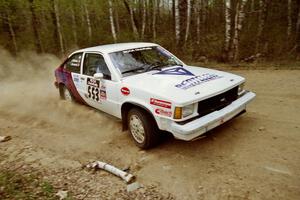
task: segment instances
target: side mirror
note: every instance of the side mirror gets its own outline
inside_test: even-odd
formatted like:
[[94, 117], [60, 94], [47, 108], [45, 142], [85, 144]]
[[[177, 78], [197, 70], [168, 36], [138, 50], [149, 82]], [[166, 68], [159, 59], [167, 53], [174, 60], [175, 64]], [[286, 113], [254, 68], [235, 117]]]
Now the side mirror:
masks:
[[103, 73], [96, 73], [92, 76], [96, 79], [99, 80], [103, 78]]

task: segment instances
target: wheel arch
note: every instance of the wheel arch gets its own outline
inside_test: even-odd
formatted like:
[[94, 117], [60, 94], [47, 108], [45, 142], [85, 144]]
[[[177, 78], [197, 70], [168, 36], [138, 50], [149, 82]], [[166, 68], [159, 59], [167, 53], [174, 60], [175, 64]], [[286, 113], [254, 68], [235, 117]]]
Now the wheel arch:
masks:
[[138, 108], [144, 110], [154, 121], [157, 126], [157, 123], [155, 119], [155, 118], [150, 110], [150, 109], [143, 105], [133, 102], [126, 102], [122, 104], [121, 109], [122, 125], [122, 130], [124, 131], [128, 130], [128, 126], [127, 117], [129, 110], [133, 108]]

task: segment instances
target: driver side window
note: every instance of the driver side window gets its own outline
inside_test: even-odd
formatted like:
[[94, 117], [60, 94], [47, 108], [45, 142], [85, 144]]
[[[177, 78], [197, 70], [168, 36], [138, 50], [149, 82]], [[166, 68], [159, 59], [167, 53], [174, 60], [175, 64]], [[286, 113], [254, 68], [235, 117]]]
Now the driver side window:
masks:
[[111, 80], [111, 74], [108, 68], [102, 55], [93, 53], [86, 53], [84, 58], [83, 67], [83, 74], [90, 76], [92, 76], [96, 73], [103, 73], [103, 78], [106, 79]]

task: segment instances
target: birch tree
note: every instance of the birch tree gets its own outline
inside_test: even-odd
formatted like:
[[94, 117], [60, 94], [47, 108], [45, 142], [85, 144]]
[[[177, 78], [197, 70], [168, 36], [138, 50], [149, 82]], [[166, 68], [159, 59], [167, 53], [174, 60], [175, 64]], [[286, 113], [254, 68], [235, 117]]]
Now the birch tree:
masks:
[[175, 16], [174, 14], [175, 26], [175, 35], [176, 45], [178, 45], [180, 40], [180, 22], [179, 7], [179, 3], [178, 1], [180, 0], [174, 0], [174, 12]]
[[18, 47], [17, 43], [15, 30], [14, 30], [12, 22], [11, 16], [8, 10], [6, 12], [6, 23], [8, 27], [9, 31], [9, 34], [11, 38], [13, 46], [14, 54], [16, 55], [18, 51]]
[[297, 18], [296, 27], [296, 35], [299, 35], [300, 31], [300, 6], [299, 6]]
[[231, 0], [225, 0], [225, 46], [224, 44], [226, 54], [230, 53], [229, 52], [230, 43], [231, 39], [231, 22], [232, 24], [231, 19]]
[[191, 16], [191, 0], [187, 0], [187, 10], [186, 25], [186, 29], [184, 41], [184, 44], [186, 44], [186, 42], [187, 42], [190, 30]]
[[[117, 33], [120, 32], [120, 28], [119, 15], [118, 9], [113, 10], [116, 11], [114, 13], [115, 17], [114, 17], [116, 25], [116, 31]], [[114, 2], [117, 4], [118, 7], [118, 1]]]
[[242, 31], [243, 23], [245, 16], [245, 6], [247, 2], [247, 0], [242, 0], [242, 1], [237, 3], [236, 10], [235, 22], [235, 26], [233, 42], [233, 60], [236, 61], [238, 60], [239, 56], [239, 48], [240, 32]]
[[33, 31], [33, 32], [35, 39], [35, 44], [37, 52], [40, 53], [44, 52], [42, 45], [42, 43], [40, 35], [38, 30], [39, 28], [39, 23], [36, 15], [35, 8], [33, 1], [34, 0], [29, 0], [30, 7], [31, 19], [31, 23]]
[[146, 26], [146, 0], [142, 0], [142, 21], [141, 34], [141, 38], [144, 39], [145, 30]]
[[157, 0], [152, 0], [152, 30], [153, 40], [156, 40], [156, 14], [157, 14], [156, 10]]
[[91, 43], [92, 35], [92, 31], [91, 24], [90, 20], [89, 11], [87, 7], [87, 0], [84, 0], [83, 5], [85, 14], [86, 20], [88, 31], [88, 37], [89, 43]]
[[202, 0], [200, 0], [196, 2], [195, 10], [196, 18], [196, 44], [199, 45], [200, 43], [200, 30], [201, 16], [200, 18], [201, 4]]
[[299, 5], [297, 18], [296, 27], [296, 40], [295, 44], [296, 43], [294, 48], [296, 49], [296, 53], [298, 54], [297, 56], [297, 60], [300, 60], [300, 2], [298, 2]]
[[255, 0], [251, 0], [251, 12], [254, 12], [255, 8]]
[[127, 0], [123, 0], [123, 1], [128, 12], [130, 16], [130, 19], [133, 32], [135, 40], [136, 39], [140, 38], [139, 37], [138, 28], [137, 30], [136, 20], [134, 18], [134, 14], [133, 10], [129, 4]]
[[262, 35], [264, 30], [265, 24], [267, 18], [267, 14], [268, 8], [269, 0], [259, 0], [259, 8], [260, 6], [259, 15], [258, 28], [257, 35], [255, 53], [256, 54], [260, 53], [260, 49], [262, 41]]
[[62, 35], [60, 19], [59, 15], [59, 11], [57, 3], [57, 0], [53, 0], [52, 2], [53, 12], [53, 19], [55, 30], [55, 36], [56, 34], [55, 38], [57, 38], [59, 43], [60, 51], [61, 56], [63, 56], [65, 53], [63, 41], [63, 37]]
[[112, 0], [108, 0], [109, 6], [109, 12], [110, 22], [111, 30], [114, 41], [115, 44], [117, 41], [117, 37], [115, 27], [114, 21], [113, 8]]
[[70, 9], [71, 11], [72, 27], [72, 32], [75, 45], [79, 44], [78, 43], [77, 34], [77, 25], [76, 21], [74, 8], [74, 4], [72, 4]]
[[5, 1], [3, 6], [3, 11], [0, 16], [2, 18], [3, 22], [3, 26], [9, 30], [7, 30], [9, 37], [10, 43], [10, 47], [12, 43], [12, 52], [15, 56], [17, 54], [19, 49], [16, 37], [16, 33], [13, 22], [11, 10], [11, 2], [9, 2]]
[[288, 4], [287, 8], [288, 6], [287, 17], [288, 21], [287, 30], [287, 36], [288, 40], [289, 40], [291, 36], [292, 24], [292, 0], [288, 0]]
[[203, 30], [202, 34], [204, 34], [204, 29], [206, 25], [205, 22], [206, 24], [207, 18], [207, 14], [208, 0], [201, 0], [202, 2], [201, 9], [202, 7], [201, 12], [201, 18], [202, 18], [201, 22], [201, 26]]

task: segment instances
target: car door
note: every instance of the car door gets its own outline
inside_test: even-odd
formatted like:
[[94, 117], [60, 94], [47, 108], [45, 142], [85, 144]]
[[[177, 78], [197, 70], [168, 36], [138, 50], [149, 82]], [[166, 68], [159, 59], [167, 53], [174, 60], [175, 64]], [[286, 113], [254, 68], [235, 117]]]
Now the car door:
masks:
[[80, 88], [81, 85], [80, 80], [80, 74], [82, 59], [83, 54], [81, 51], [80, 53], [76, 53], [66, 60], [62, 67], [62, 75], [61, 79], [63, 83], [68, 89], [71, 93], [73, 97], [77, 101], [81, 103], [84, 103], [84, 101], [79, 93], [78, 88]]
[[[118, 83], [111, 80], [111, 73], [107, 65], [103, 56], [99, 53], [85, 53], [82, 66], [82, 72], [80, 76], [80, 80], [82, 81], [82, 86], [80, 89], [80, 95], [85, 99], [86, 103], [93, 107], [108, 113], [116, 116], [118, 113], [118, 97], [114, 91], [116, 91], [118, 87]], [[93, 77], [95, 73], [103, 73], [103, 79], [98, 80]]]

